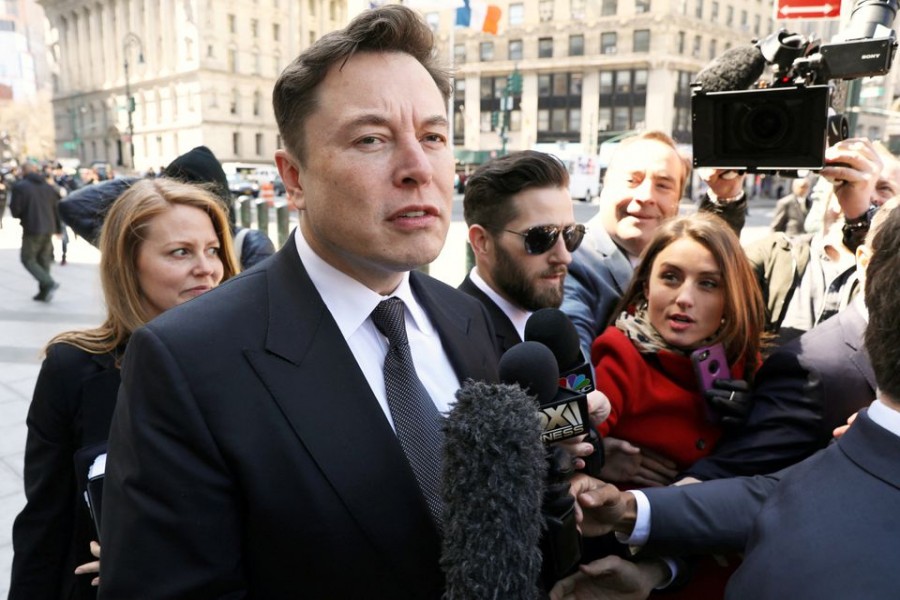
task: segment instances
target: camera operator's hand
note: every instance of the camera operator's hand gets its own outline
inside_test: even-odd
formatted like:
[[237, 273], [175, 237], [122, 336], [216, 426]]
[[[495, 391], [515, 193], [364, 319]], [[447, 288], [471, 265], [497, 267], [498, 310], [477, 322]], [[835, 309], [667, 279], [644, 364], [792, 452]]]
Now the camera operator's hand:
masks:
[[847, 219], [854, 219], [863, 215], [871, 205], [878, 181], [883, 169], [883, 162], [873, 144], [866, 138], [852, 138], [838, 142], [825, 150], [825, 165], [820, 174], [833, 183], [835, 194]]
[[657, 487], [671, 484], [678, 473], [677, 463], [661, 455], [650, 450], [637, 447], [624, 440], [606, 436], [603, 440], [605, 455], [605, 463], [601, 473], [604, 480], [619, 483], [625, 483], [646, 487]]
[[581, 566], [578, 572], [558, 582], [550, 592], [550, 600], [642, 600], [648, 597], [654, 588], [667, 582], [671, 576], [668, 566], [660, 559], [650, 559], [632, 562], [613, 555]]
[[[100, 553], [101, 549], [99, 543], [95, 541], [90, 541], [90, 552], [98, 560], [83, 564], [78, 566], [73, 572], [77, 575], [92, 573], [99, 573], [100, 567]], [[100, 578], [99, 575], [91, 580], [91, 585], [95, 587], [99, 586], [100, 582]]]
[[744, 174], [732, 169], [724, 169], [700, 168], [696, 172], [708, 186], [712, 194], [718, 199], [737, 199], [743, 190]]
[[722, 425], [728, 427], [738, 426], [744, 423], [752, 408], [752, 395], [748, 383], [743, 380], [719, 379], [714, 382], [714, 388], [704, 391], [704, 397], [709, 404], [720, 417]]
[[589, 537], [601, 536], [614, 531], [630, 534], [633, 529], [637, 510], [634, 494], [620, 491], [616, 486], [577, 472], [570, 481], [570, 494], [576, 498], [576, 516], [582, 535]]

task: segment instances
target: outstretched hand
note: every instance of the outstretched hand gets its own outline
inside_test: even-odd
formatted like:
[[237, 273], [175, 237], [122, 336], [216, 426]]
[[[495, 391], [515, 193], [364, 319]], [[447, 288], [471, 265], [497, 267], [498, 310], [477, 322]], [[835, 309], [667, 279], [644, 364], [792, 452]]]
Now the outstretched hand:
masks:
[[604, 480], [619, 483], [626, 483], [643, 487], [657, 487], [669, 485], [673, 482], [678, 473], [677, 463], [662, 455], [647, 449], [637, 447], [624, 440], [606, 436], [603, 440], [605, 455], [605, 463], [601, 474]]
[[550, 592], [550, 600], [642, 600], [648, 597], [654, 588], [666, 582], [670, 576], [668, 568], [663, 562], [655, 559], [634, 563], [615, 556], [609, 556], [582, 566], [578, 572], [558, 582]]

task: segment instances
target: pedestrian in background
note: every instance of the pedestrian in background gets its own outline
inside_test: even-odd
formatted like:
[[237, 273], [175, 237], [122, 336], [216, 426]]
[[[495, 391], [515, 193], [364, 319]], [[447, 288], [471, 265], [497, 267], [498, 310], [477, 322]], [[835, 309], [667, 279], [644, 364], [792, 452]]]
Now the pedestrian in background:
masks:
[[20, 257], [23, 265], [39, 283], [39, 293], [32, 298], [37, 301], [50, 302], [59, 285], [50, 274], [50, 268], [53, 258], [52, 235], [61, 233], [61, 223], [58, 211], [60, 197], [58, 191], [46, 181], [38, 166], [32, 163], [26, 163], [22, 166], [23, 178], [13, 186], [10, 207], [12, 216], [19, 219], [23, 230], [22, 244]]
[[198, 186], [162, 179], [137, 182], [111, 207], [100, 236], [100, 272], [107, 312], [106, 321], [98, 328], [65, 332], [53, 338], [48, 345], [27, 418], [28, 434], [26, 445], [24, 476], [27, 504], [13, 524], [14, 555], [9, 599], [48, 600], [62, 598], [96, 598], [96, 590], [91, 584], [98, 565], [81, 565], [91, 560], [90, 543], [98, 539], [78, 479], [86, 479], [87, 469], [77, 473], [73, 457], [80, 449], [101, 448], [107, 437], [120, 382], [119, 364], [132, 332], [155, 316], [214, 287], [237, 272], [227, 217], [216, 197]]

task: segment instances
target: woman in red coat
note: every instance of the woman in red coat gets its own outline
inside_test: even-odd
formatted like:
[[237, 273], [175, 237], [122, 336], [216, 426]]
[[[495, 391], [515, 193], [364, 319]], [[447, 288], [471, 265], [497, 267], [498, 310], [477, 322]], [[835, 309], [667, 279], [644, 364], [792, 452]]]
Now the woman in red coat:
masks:
[[[711, 419], [690, 358], [692, 350], [722, 342], [733, 379], [750, 380], [757, 367], [765, 319], [764, 306], [758, 282], [734, 232], [718, 217], [700, 213], [674, 219], [661, 226], [648, 246], [609, 327], [593, 342], [592, 355], [598, 389], [610, 399], [611, 416], [598, 428], [602, 435], [623, 440], [665, 460], [679, 471], [710, 452], [723, 432], [718, 419]], [[642, 485], [647, 481], [621, 482]]]

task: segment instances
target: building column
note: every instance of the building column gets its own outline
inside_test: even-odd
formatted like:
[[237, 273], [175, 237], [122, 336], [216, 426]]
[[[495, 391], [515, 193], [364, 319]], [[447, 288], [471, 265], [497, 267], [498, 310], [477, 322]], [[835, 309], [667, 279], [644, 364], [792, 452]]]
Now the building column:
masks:
[[581, 143], [585, 154], [594, 155], [599, 154], [599, 148], [597, 143], [599, 110], [599, 70], [591, 69], [583, 72], [582, 89], [582, 114]]
[[675, 95], [677, 84], [677, 72], [665, 63], [660, 65], [651, 65], [648, 75], [645, 115], [646, 129], [658, 129], [671, 135], [674, 116], [674, 104], [673, 99]]

